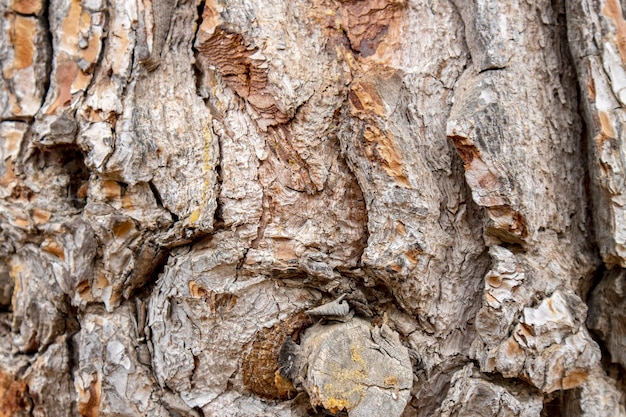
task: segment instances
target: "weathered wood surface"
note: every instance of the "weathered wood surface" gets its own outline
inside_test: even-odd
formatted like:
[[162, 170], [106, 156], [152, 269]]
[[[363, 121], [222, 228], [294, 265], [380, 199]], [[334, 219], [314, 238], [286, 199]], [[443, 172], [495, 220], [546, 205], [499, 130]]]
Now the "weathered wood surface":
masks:
[[626, 23], [620, 0], [496, 1], [428, 0], [136, 0], [0, 0], [0, 352], [0, 416], [171, 416], [302, 416], [306, 415], [499, 416], [625, 416], [626, 344], [624, 270], [626, 266], [625, 161]]

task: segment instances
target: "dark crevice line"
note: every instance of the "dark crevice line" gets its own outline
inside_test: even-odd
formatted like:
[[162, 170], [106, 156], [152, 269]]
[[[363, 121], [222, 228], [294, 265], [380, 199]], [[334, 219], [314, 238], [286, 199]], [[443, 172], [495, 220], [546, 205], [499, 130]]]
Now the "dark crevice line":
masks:
[[201, 0], [197, 6], [196, 23], [196, 30], [193, 36], [191, 43], [192, 48], [192, 52], [194, 56], [194, 62], [192, 65], [192, 73], [195, 80], [196, 90], [196, 94], [203, 99], [206, 103], [208, 100], [208, 96], [202, 93], [203, 88], [202, 83], [204, 74], [199, 65], [199, 51], [195, 47], [197, 40], [198, 35], [201, 26], [203, 22], [203, 13], [205, 6], [205, 0]]
[[47, 47], [49, 55], [46, 64], [46, 71], [45, 69], [46, 78], [42, 81], [43, 87], [43, 91], [45, 91], [41, 108], [45, 102], [48, 95], [51, 84], [52, 74], [52, 64], [54, 57], [54, 34], [53, 36], [50, 20], [50, 15], [51, 11], [49, 3], [51, 1], [44, 1], [44, 9], [42, 12], [41, 18], [43, 29], [47, 35]]

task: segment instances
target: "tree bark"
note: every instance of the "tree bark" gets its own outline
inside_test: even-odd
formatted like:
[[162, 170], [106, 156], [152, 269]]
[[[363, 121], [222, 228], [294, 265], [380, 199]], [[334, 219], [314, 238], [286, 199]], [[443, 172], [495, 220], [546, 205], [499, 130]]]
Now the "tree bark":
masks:
[[626, 111], [626, 21], [620, 0], [306, 0], [108, 0], [0, 0], [0, 156], [0, 416], [376, 416], [626, 416]]

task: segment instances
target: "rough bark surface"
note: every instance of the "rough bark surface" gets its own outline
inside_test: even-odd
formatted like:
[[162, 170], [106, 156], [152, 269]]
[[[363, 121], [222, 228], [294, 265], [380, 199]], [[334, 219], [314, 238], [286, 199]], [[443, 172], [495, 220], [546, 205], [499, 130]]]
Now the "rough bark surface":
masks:
[[617, 0], [464, 1], [460, 0], [0, 0], [0, 363], [0, 416], [323, 416], [520, 416], [626, 417], [626, 55], [626, 7]]

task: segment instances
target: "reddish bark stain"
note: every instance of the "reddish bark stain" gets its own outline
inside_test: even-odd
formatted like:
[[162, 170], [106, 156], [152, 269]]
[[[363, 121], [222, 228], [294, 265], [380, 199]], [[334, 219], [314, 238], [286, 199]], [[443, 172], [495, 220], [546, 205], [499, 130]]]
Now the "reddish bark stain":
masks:
[[99, 408], [101, 397], [101, 382], [98, 374], [94, 374], [94, 380], [90, 384], [87, 391], [79, 392], [78, 411], [81, 416], [86, 417], [98, 417], [99, 413]]
[[621, 58], [623, 63], [626, 62], [626, 22], [623, 17], [622, 12], [621, 6], [619, 0], [607, 0], [604, 8], [603, 12], [605, 16], [612, 20], [615, 25], [617, 33], [617, 44]]
[[560, 389], [566, 390], [574, 388], [580, 385], [587, 380], [588, 376], [588, 372], [581, 370], [575, 370], [570, 372], [566, 377], [562, 379], [561, 383], [562, 387]]
[[10, 417], [17, 414], [21, 411], [27, 411], [30, 407], [28, 400], [28, 388], [25, 382], [20, 380], [15, 379], [12, 375], [8, 374], [1, 370], [0, 371], [0, 417]]
[[37, 32], [36, 27], [36, 19], [29, 17], [15, 16], [10, 31], [10, 40], [14, 47], [14, 58], [12, 67], [14, 70], [18, 70], [30, 67], [33, 63], [33, 59], [35, 51], [35, 42], [34, 37]]
[[33, 15], [38, 14], [42, 11], [42, 0], [12, 0], [10, 4], [10, 8], [15, 11], [21, 14], [29, 15]]
[[72, 85], [78, 74], [79, 69], [76, 63], [71, 58], [64, 54], [60, 54], [58, 58], [58, 64], [55, 72], [57, 89], [56, 94], [56, 98], [52, 104], [48, 109], [46, 113], [49, 115], [54, 113], [60, 106], [62, 108], [70, 105], [72, 97], [71, 91]]

